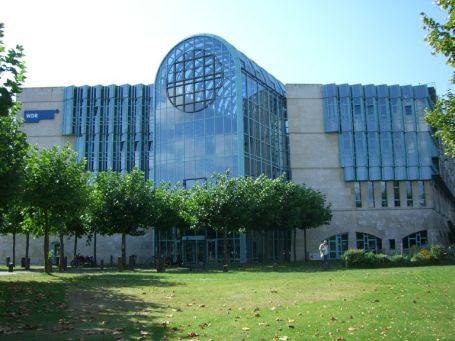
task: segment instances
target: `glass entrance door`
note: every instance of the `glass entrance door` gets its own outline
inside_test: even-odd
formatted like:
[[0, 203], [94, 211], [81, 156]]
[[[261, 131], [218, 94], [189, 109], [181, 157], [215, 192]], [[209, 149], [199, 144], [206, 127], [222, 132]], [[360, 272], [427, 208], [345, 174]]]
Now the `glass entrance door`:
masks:
[[206, 242], [204, 236], [187, 236], [183, 241], [183, 259], [184, 263], [189, 264], [197, 264], [205, 262], [205, 246]]

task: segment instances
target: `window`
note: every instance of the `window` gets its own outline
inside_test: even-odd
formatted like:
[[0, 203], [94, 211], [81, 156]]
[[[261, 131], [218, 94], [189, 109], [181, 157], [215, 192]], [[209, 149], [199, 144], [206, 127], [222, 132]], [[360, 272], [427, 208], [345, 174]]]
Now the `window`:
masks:
[[358, 182], [354, 182], [355, 200], [355, 204], [357, 208], [361, 208], [362, 206], [361, 194], [360, 183]]
[[370, 234], [357, 232], [356, 235], [356, 244], [358, 249], [362, 249], [365, 251], [371, 251], [376, 252], [381, 250], [382, 248], [382, 240], [379, 238], [375, 236]]
[[421, 231], [417, 232], [409, 235], [402, 239], [403, 244], [403, 248], [404, 250], [408, 250], [412, 248], [417, 248], [417, 249], [428, 244], [428, 237], [426, 229]]
[[412, 207], [413, 205], [413, 198], [412, 187], [412, 183], [411, 181], [407, 181], [406, 184], [407, 201], [407, 205], [408, 207]]
[[356, 115], [360, 115], [361, 113], [361, 108], [360, 104], [355, 104], [354, 107], [354, 114]]
[[424, 207], [426, 206], [425, 193], [425, 185], [423, 181], [418, 181], [418, 187], [419, 199], [419, 203], [420, 207]]
[[400, 188], [398, 180], [393, 182], [394, 196], [394, 206], [396, 207], [400, 207]]
[[337, 259], [341, 258], [341, 256], [348, 248], [348, 233], [342, 233], [344, 234], [339, 234], [332, 236], [328, 238], [329, 248], [330, 259]]
[[386, 183], [385, 181], [381, 181], [380, 183], [381, 191], [381, 205], [382, 207], [386, 207], [388, 206], [387, 189]]
[[389, 239], [389, 249], [391, 250], [395, 250], [396, 248], [396, 246], [395, 239]]
[[412, 109], [411, 105], [407, 105], [403, 108], [405, 109], [405, 114], [408, 115], [412, 115]]
[[173, 105], [180, 110], [191, 113], [201, 111], [213, 102], [218, 91], [221, 89], [224, 77], [222, 65], [212, 53], [203, 49], [192, 49], [180, 55], [174, 63], [169, 66], [167, 81], [166, 85], [168, 98]]
[[368, 183], [367, 181], [368, 197], [368, 206], [369, 208], [373, 208], [375, 207], [374, 192], [374, 183], [370, 181]]

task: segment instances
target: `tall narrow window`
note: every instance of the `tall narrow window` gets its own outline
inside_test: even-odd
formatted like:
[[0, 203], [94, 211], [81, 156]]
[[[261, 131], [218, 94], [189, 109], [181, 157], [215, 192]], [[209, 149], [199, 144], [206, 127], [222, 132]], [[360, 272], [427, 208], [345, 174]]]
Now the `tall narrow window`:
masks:
[[362, 207], [361, 192], [360, 186], [360, 182], [354, 182], [355, 200], [355, 204], [357, 208], [358, 208]]
[[393, 182], [394, 196], [394, 206], [396, 207], [400, 207], [400, 192], [399, 181], [395, 181]]
[[370, 181], [368, 183], [367, 181], [368, 197], [368, 206], [369, 208], [373, 208], [375, 207], [374, 192], [374, 183]]
[[380, 183], [381, 191], [381, 205], [382, 207], [386, 207], [388, 206], [387, 189], [386, 183], [385, 181], [381, 181]]
[[425, 186], [423, 181], [418, 181], [418, 187], [419, 199], [419, 203], [420, 207], [424, 207], [426, 206], [425, 193]]
[[406, 184], [407, 205], [408, 207], [412, 207], [413, 205], [413, 198], [412, 183], [411, 181], [407, 181]]
[[410, 105], [406, 105], [404, 108], [405, 110], [405, 114], [408, 115], [412, 115], [412, 107]]

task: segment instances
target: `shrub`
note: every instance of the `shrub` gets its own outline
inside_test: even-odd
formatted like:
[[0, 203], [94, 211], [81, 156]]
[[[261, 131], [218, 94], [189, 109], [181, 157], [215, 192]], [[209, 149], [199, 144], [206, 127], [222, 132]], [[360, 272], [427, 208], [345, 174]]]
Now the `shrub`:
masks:
[[395, 263], [406, 263], [408, 261], [407, 257], [400, 254], [397, 254], [389, 257], [390, 262]]
[[390, 262], [390, 261], [389, 257], [385, 254], [381, 253], [377, 253], [376, 255], [375, 253], [375, 260], [376, 264], [381, 265], [383, 265]]
[[432, 254], [430, 249], [426, 247], [421, 247], [411, 258], [411, 262], [423, 263], [427, 263], [433, 260]]
[[365, 261], [364, 251], [361, 249], [347, 249], [342, 256], [342, 260], [346, 262], [346, 266], [358, 266], [364, 263]]
[[441, 245], [435, 244], [436, 245], [432, 245], [430, 250], [432, 259], [436, 260], [434, 261], [439, 261], [443, 259], [445, 257], [446, 253], [445, 249]]

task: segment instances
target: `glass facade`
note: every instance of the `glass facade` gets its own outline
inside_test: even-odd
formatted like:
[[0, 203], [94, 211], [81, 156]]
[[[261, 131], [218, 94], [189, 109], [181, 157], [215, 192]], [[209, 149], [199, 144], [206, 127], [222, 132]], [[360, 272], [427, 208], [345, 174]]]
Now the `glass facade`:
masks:
[[439, 156], [436, 142], [432, 137], [428, 126], [424, 121], [425, 109], [431, 106], [430, 91], [425, 85], [414, 86], [359, 85], [341, 85], [329, 84], [323, 86], [324, 117], [325, 131], [339, 133], [341, 165], [344, 169], [345, 181], [392, 180], [429, 180], [435, 171], [432, 158]]
[[[287, 117], [284, 85], [224, 40], [213, 35], [200, 35], [186, 39], [175, 46], [165, 57], [159, 68], [154, 85], [93, 86], [65, 87], [64, 98], [63, 133], [76, 136], [76, 150], [80, 158], [84, 157], [87, 161], [87, 169], [94, 172], [108, 170], [124, 172], [138, 167], [157, 184], [163, 181], [182, 184], [186, 187], [205, 181], [215, 172], [221, 173], [229, 171], [231, 176], [257, 176], [264, 174], [270, 177], [277, 177], [284, 174], [289, 178]], [[222, 238], [213, 231], [198, 232], [173, 230], [157, 232], [156, 254], [166, 256], [173, 262], [198, 263], [202, 261], [220, 261], [223, 253]], [[288, 255], [290, 247], [290, 236], [272, 236], [263, 247], [252, 234], [249, 238], [248, 258], [255, 259], [263, 256], [252, 251], [258, 245], [269, 251], [271, 259], [279, 259], [284, 252]], [[231, 261], [238, 262], [245, 261], [247, 253], [246, 235], [237, 233], [230, 237], [228, 245]]]
[[219, 173], [229, 171], [232, 176], [250, 175], [255, 176], [262, 174], [275, 177], [288, 172], [288, 151], [287, 124], [284, 85], [247, 57], [221, 38], [209, 35], [201, 35], [188, 38], [175, 46], [164, 59], [158, 71], [155, 85], [156, 97], [155, 116], [152, 124], [155, 132], [155, 181], [182, 182], [193, 179], [207, 179], [215, 172]]
[[[173, 183], [181, 182], [187, 188], [193, 183], [207, 180], [215, 172], [220, 173], [228, 171], [231, 176], [257, 176], [264, 174], [270, 177], [277, 177], [284, 173], [288, 178], [288, 137], [285, 92], [284, 85], [224, 40], [213, 35], [197, 35], [184, 40], [171, 49], [162, 62], [157, 73], [155, 84], [155, 114], [151, 123], [154, 134], [154, 183], [165, 181]], [[166, 238], [160, 244], [160, 254], [176, 253], [176, 247], [180, 247], [178, 252], [184, 263], [197, 263], [204, 259], [210, 262], [220, 262], [223, 257], [223, 238], [214, 231], [208, 230], [195, 236], [188, 230], [180, 237], [176, 236], [171, 244]], [[283, 252], [289, 253], [290, 239], [271, 235], [263, 249], [261, 235], [237, 233], [228, 238], [228, 251], [231, 262], [241, 262], [263, 258], [262, 252], [265, 247], [268, 259], [280, 259]], [[180, 245], [175, 244], [178, 237], [182, 240]], [[157, 238], [161, 241], [160, 231]]]
[[127, 85], [119, 86], [112, 85], [108, 86], [99, 86], [65, 87], [64, 96], [63, 135], [74, 135], [76, 139], [75, 148], [80, 159], [84, 157], [87, 161], [87, 169], [94, 172], [107, 170], [122, 171], [129, 171], [136, 167], [142, 169], [148, 177], [152, 177], [153, 163], [153, 134], [150, 128], [150, 120], [153, 110], [153, 97], [154, 89], [153, 85]]

